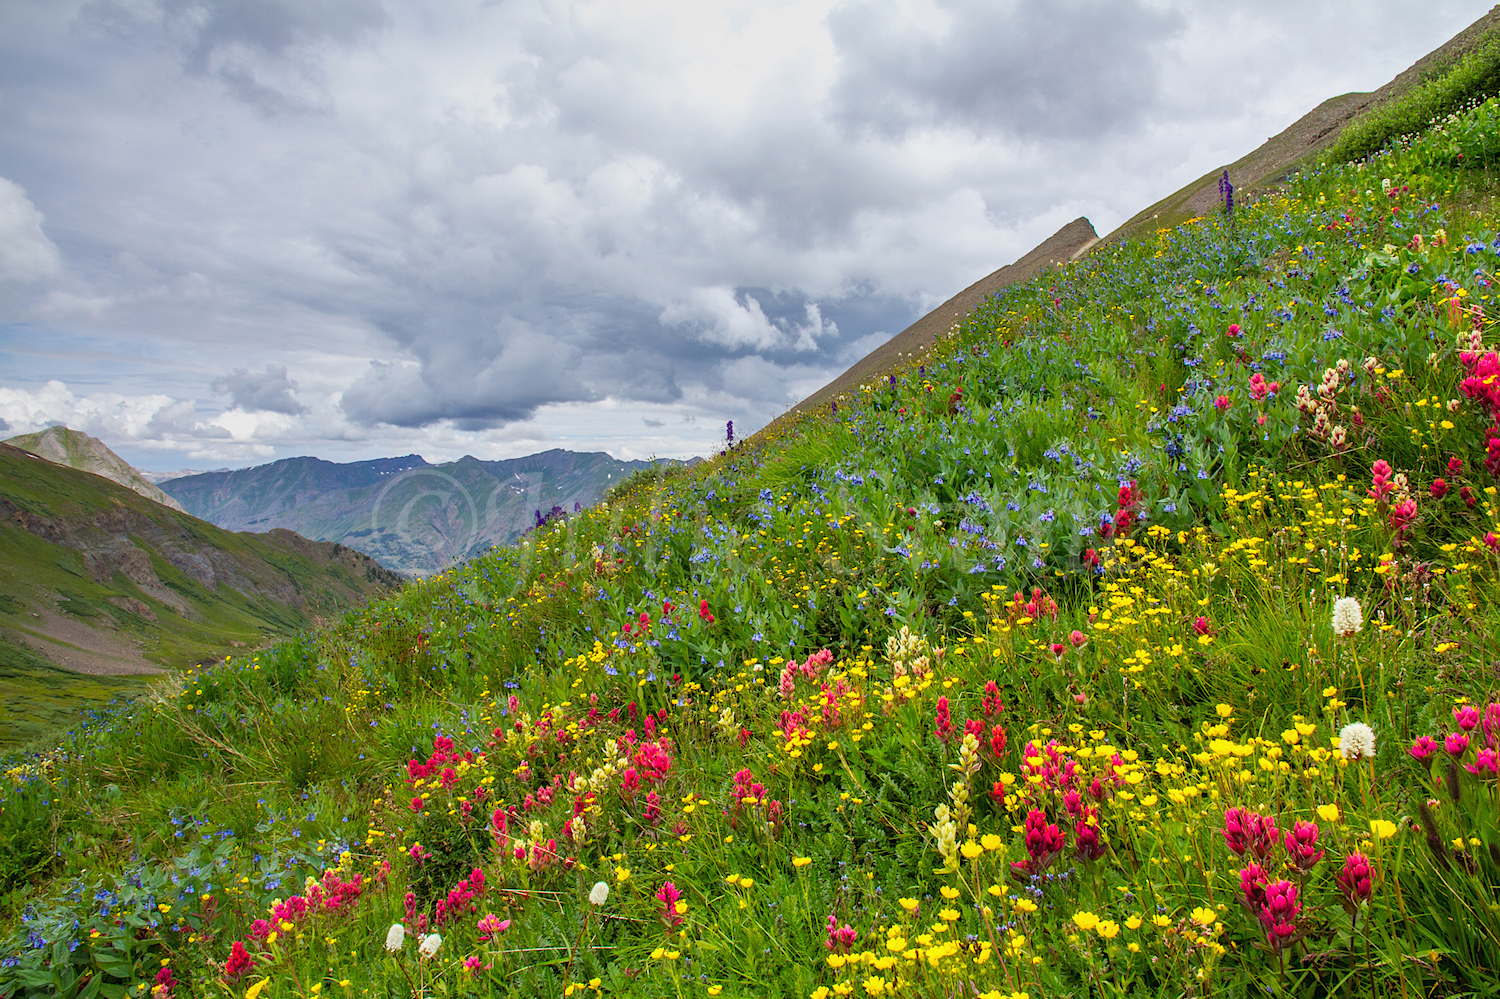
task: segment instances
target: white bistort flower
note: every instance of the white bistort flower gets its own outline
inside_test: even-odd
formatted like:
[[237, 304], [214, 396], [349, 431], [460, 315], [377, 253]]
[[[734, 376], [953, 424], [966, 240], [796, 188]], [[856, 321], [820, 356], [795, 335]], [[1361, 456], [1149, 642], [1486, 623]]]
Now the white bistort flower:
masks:
[[404, 926], [400, 923], [393, 923], [387, 931], [384, 945], [386, 950], [393, 953], [400, 951], [404, 944], [405, 933]]
[[1358, 600], [1353, 597], [1344, 597], [1337, 600], [1333, 605], [1332, 620], [1332, 627], [1335, 634], [1342, 638], [1351, 636], [1361, 630], [1363, 625], [1363, 619], [1362, 610]]
[[1347, 760], [1373, 759], [1376, 754], [1374, 733], [1370, 726], [1363, 722], [1354, 722], [1342, 727], [1339, 737], [1339, 747], [1342, 757]]
[[419, 955], [424, 959], [429, 959], [436, 955], [442, 944], [442, 939], [440, 935], [436, 933], [432, 933], [422, 937], [418, 946]]
[[607, 900], [609, 893], [609, 887], [607, 883], [603, 881], [597, 881], [589, 893], [588, 899], [590, 903], [596, 906], [602, 906]]

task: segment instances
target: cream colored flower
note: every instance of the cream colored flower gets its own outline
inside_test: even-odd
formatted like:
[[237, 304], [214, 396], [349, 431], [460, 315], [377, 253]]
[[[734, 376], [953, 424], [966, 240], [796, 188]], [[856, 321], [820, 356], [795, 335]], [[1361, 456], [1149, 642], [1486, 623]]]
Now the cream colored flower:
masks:
[[392, 953], [399, 952], [404, 944], [405, 933], [404, 926], [400, 923], [393, 923], [387, 931], [384, 947], [387, 951]]
[[1352, 761], [1363, 759], [1374, 759], [1376, 752], [1374, 732], [1369, 725], [1363, 722], [1354, 722], [1342, 727], [1339, 737], [1339, 750], [1344, 759]]
[[1353, 597], [1344, 597], [1339, 599], [1334, 603], [1332, 616], [1332, 625], [1334, 633], [1340, 637], [1349, 637], [1362, 629], [1363, 623], [1362, 610], [1358, 600]]

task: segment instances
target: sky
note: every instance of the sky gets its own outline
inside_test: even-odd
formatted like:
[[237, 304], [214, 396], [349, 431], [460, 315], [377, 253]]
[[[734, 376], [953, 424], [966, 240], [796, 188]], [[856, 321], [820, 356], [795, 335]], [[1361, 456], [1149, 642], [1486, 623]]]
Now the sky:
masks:
[[143, 470], [241, 467], [304, 454], [341, 462], [416, 453], [432, 461], [508, 458], [559, 447], [636, 458], [710, 454], [731, 419], [744, 437], [961, 289], [1025, 252], [1072, 219], [1087, 215], [1101, 235], [1185, 183], [1248, 152], [1327, 98], [1380, 86], [1489, 9], [1474, 0], [1256, 0], [823, 0], [567, 2], [563, 0], [6, 0], [0, 7], [0, 438], [60, 423], [92, 434]]

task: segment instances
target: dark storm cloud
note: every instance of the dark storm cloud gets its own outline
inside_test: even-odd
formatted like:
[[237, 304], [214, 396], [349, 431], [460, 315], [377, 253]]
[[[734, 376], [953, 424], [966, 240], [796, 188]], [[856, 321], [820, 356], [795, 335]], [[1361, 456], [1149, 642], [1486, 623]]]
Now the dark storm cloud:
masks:
[[889, 137], [937, 125], [957, 125], [981, 132], [996, 131], [1021, 138], [1082, 139], [1132, 127], [1151, 115], [1160, 97], [1160, 53], [1186, 22], [1180, 14], [1160, 11], [1136, 0], [937, 0], [938, 16], [919, 26], [900, 17], [891, 2], [868, 0], [836, 8], [827, 21], [841, 60], [841, 76], [830, 97], [835, 117], [856, 131], [868, 129]]
[[267, 364], [263, 372], [257, 373], [242, 368], [211, 381], [213, 392], [229, 395], [233, 406], [246, 411], [263, 411], [294, 415], [304, 412], [306, 408], [292, 396], [298, 385], [289, 376], [287, 368], [283, 365]]

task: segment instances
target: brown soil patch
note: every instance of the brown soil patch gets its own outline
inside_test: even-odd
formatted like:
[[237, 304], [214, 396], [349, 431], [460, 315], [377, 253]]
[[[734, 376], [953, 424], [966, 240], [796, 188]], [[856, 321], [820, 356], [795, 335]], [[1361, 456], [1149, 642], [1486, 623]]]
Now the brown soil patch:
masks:
[[10, 630], [10, 637], [63, 668], [80, 673], [96, 675], [127, 675], [164, 673], [164, 668], [144, 658], [138, 646], [131, 640], [95, 629], [52, 610], [44, 610], [27, 625]]

